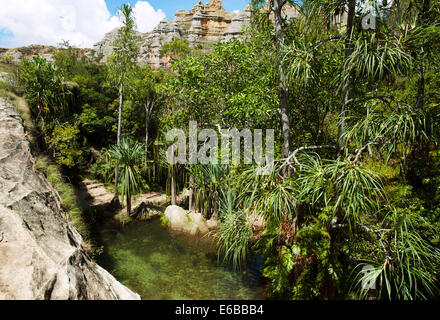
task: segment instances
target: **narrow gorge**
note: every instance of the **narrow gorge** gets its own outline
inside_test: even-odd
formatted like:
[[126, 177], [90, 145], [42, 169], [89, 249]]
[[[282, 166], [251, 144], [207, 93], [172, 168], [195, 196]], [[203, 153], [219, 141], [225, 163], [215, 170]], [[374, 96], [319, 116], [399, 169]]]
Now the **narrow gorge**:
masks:
[[20, 115], [8, 100], [0, 97], [0, 265], [0, 300], [40, 300], [44, 299], [59, 300], [91, 300], [137, 300], [141, 297], [124, 286], [105, 270], [92, 261], [83, 246], [83, 239], [72, 226], [63, 210], [57, 193], [45, 178], [34, 170], [34, 161]]

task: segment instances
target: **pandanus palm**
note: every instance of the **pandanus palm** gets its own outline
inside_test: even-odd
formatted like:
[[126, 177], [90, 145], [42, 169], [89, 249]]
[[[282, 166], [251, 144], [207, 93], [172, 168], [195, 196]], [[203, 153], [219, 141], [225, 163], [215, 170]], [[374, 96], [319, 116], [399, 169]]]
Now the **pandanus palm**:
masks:
[[[125, 95], [124, 95], [127, 88], [127, 77], [132, 72], [135, 67], [139, 50], [137, 43], [138, 38], [135, 31], [136, 27], [133, 8], [129, 4], [125, 4], [119, 11], [119, 15], [123, 26], [119, 29], [117, 37], [113, 44], [115, 48], [114, 53], [110, 56], [109, 61], [108, 77], [110, 82], [119, 90], [119, 98], [117, 142], [119, 144], [121, 140], [122, 112]], [[114, 201], [118, 201], [119, 162], [117, 163], [115, 169], [115, 197]]]
[[120, 181], [122, 188], [122, 201], [123, 203], [126, 196], [127, 214], [131, 215], [131, 197], [139, 188], [139, 180], [137, 168], [138, 165], [142, 164], [144, 154], [143, 151], [143, 145], [128, 138], [124, 138], [119, 145], [114, 145], [109, 151], [110, 157], [118, 163], [120, 168]]
[[200, 210], [207, 218], [218, 215], [218, 201], [221, 197], [221, 192], [224, 188], [230, 169], [229, 165], [222, 165], [219, 164], [215, 165], [195, 165], [188, 168], [189, 171], [194, 180], [195, 194], [195, 200], [196, 210]]
[[19, 83], [25, 90], [27, 99], [36, 109], [36, 116], [41, 121], [42, 129], [44, 129], [45, 120], [53, 120], [53, 117], [58, 113], [64, 111], [64, 107], [66, 106], [66, 96], [71, 93], [64, 87], [63, 78], [58, 68], [54, 66], [43, 58], [38, 56], [30, 60], [25, 59], [20, 65], [18, 76]]

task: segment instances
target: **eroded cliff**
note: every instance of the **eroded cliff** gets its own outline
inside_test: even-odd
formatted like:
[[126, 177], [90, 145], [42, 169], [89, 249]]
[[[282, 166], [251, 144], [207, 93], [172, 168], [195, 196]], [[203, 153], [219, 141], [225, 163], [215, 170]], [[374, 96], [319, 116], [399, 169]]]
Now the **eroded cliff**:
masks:
[[[227, 12], [224, 8], [221, 0], [211, 0], [205, 4], [199, 0], [193, 8], [189, 11], [183, 10], [177, 11], [173, 21], [166, 19], [162, 20], [158, 26], [150, 33], [139, 34], [140, 53], [138, 62], [141, 66], [147, 64], [154, 69], [167, 67], [169, 63], [169, 58], [161, 54], [161, 50], [164, 44], [172, 41], [176, 39], [188, 41], [191, 46], [199, 44], [205, 45], [221, 41], [226, 42], [235, 39], [239, 39], [243, 34], [244, 28], [251, 22], [251, 9], [248, 5], [239, 13], [231, 12]], [[95, 45], [94, 49], [97, 55], [101, 57], [104, 63], [113, 51], [113, 44], [117, 34], [117, 28], [111, 32], [105, 35], [104, 39]], [[288, 19], [294, 19], [298, 14], [297, 8], [292, 5], [288, 4], [284, 7], [283, 14]]]
[[34, 171], [34, 161], [24, 130], [21, 118], [11, 103], [0, 97], [0, 299], [28, 300], [41, 299], [56, 299], [65, 300], [70, 299], [109, 300], [118, 299], [127, 300], [140, 299], [140, 297], [121, 284], [106, 271], [92, 261], [84, 249], [82, 238], [69, 222], [67, 217], [60, 205], [59, 197], [45, 178]]

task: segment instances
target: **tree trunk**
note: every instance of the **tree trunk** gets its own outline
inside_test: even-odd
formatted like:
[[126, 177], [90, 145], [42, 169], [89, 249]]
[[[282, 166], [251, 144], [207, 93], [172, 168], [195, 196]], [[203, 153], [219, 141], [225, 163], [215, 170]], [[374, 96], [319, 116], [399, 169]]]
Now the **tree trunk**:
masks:
[[[171, 205], [175, 205], [177, 204], [176, 185], [176, 171], [177, 165], [175, 164], [172, 165], [171, 184]], [[175, 163], [175, 153], [173, 153], [173, 157], [174, 157], [173, 163]]]
[[[347, 106], [350, 99], [351, 79], [351, 75], [348, 78], [348, 83], [346, 83], [342, 94], [340, 120], [338, 130], [338, 138], [339, 152], [341, 152], [345, 146], [345, 144], [342, 139], [343, 134], [345, 133], [346, 127], [346, 121], [345, 119], [347, 110]], [[348, 5], [348, 12], [347, 25], [345, 45], [345, 60], [347, 60], [353, 52], [353, 46], [352, 35], [354, 24], [355, 13], [356, 7], [356, 0], [349, 0]]]
[[[272, 7], [274, 14], [275, 20], [276, 42], [276, 46], [278, 54], [279, 72], [279, 88], [280, 110], [283, 142], [282, 153], [282, 158], [287, 158], [293, 150], [292, 151], [291, 138], [291, 118], [289, 104], [289, 96], [287, 78], [282, 62], [281, 50], [284, 43], [284, 37], [282, 27], [282, 8], [285, 3], [283, 0], [273, 0]], [[289, 175], [288, 169], [284, 175]]]
[[194, 200], [193, 202], [194, 194], [194, 177], [192, 176], [190, 176], [190, 181], [189, 198], [189, 211], [194, 211]]
[[[119, 91], [120, 95], [119, 109], [118, 112], [118, 125], [117, 140], [117, 144], [120, 145], [121, 139], [121, 129], [122, 115], [123, 95], [122, 84]], [[119, 161], [117, 161], [115, 171], [115, 193], [114, 200], [112, 200], [116, 203], [119, 203], [118, 181], [119, 177]]]
[[[276, 47], [278, 56], [279, 78], [279, 86], [278, 90], [280, 102], [280, 111], [282, 135], [283, 139], [282, 152], [282, 157], [287, 159], [293, 151], [291, 140], [291, 117], [289, 105], [289, 93], [288, 80], [284, 69], [281, 52], [284, 44], [283, 23], [282, 10], [287, 1], [282, 0], [272, 0], [272, 10], [274, 14], [276, 38]], [[284, 213], [285, 217], [284, 222], [291, 228], [294, 222], [290, 217], [290, 214], [286, 208]], [[292, 175], [292, 170], [290, 166], [287, 166], [283, 171], [283, 176], [286, 178]], [[283, 230], [282, 235], [283, 239], [289, 239], [289, 230]]]
[[146, 121], [146, 125], [145, 142], [145, 163], [147, 163], [148, 159], [148, 150], [149, 134], [149, 124], [150, 122], [148, 118]]
[[416, 105], [418, 109], [423, 109], [425, 104], [425, 73], [426, 71], [424, 66], [423, 66], [421, 67], [420, 67], [418, 84], [417, 103]]
[[151, 120], [152, 111], [154, 107], [154, 102], [149, 102], [146, 104], [144, 104], [144, 106], [146, 114], [146, 123], [145, 142], [145, 164], [147, 163], [148, 159], [148, 150], [149, 132], [149, 128]]
[[[417, 103], [416, 105], [418, 109], [423, 109], [425, 104], [425, 76], [426, 70], [425, 66], [422, 65], [419, 70], [418, 90], [417, 97]], [[429, 22], [429, 12], [431, 4], [431, 0], [424, 0], [423, 5], [418, 17], [417, 22], [419, 26], [430, 23]]]
[[127, 204], [127, 214], [129, 218], [131, 215], [131, 196], [130, 192], [127, 192], [127, 202], [126, 200]]

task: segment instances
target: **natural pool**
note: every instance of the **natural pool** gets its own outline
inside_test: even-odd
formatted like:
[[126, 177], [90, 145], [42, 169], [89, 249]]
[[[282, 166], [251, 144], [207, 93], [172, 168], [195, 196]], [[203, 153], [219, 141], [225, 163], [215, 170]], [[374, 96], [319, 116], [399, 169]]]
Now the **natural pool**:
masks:
[[171, 233], [168, 229], [162, 227], [159, 218], [154, 220], [137, 222], [124, 227], [120, 230], [103, 230], [101, 235], [102, 243], [106, 249], [99, 259], [99, 264], [112, 273], [118, 280], [131, 289], [141, 295], [142, 299], [147, 300], [253, 300], [265, 299], [261, 281], [254, 276], [256, 266], [260, 267], [262, 262], [254, 260], [251, 264], [255, 268], [249, 268], [244, 271], [235, 271], [228, 267], [218, 265], [215, 245], [209, 239]]

